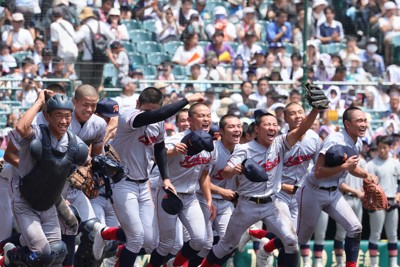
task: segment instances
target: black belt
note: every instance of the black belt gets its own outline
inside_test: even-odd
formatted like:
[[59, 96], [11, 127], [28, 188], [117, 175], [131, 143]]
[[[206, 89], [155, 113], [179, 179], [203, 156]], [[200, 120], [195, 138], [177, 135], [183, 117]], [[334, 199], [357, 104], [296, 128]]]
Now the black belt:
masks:
[[268, 197], [260, 197], [262, 198], [255, 197], [251, 197], [247, 199], [249, 200], [256, 203], [257, 204], [266, 204], [270, 202], [272, 202], [272, 198], [270, 196]]
[[130, 178], [126, 178], [126, 181], [133, 182], [140, 184], [147, 182], [149, 179], [135, 180]]
[[354, 194], [350, 193], [344, 193], [344, 195], [352, 197], [355, 197], [353, 198], [358, 197]]
[[329, 192], [335, 191], [339, 188], [337, 186], [333, 186], [331, 187], [319, 187], [320, 190], [330, 191]]

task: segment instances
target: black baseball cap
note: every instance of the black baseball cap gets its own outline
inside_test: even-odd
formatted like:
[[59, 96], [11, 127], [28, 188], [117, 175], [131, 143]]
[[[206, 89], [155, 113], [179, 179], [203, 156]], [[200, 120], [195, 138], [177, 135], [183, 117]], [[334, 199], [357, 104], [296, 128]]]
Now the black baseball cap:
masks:
[[164, 211], [169, 214], [171, 215], [175, 215], [179, 213], [183, 208], [183, 203], [179, 196], [172, 191], [171, 189], [167, 188], [167, 189], [163, 187], [163, 188], [166, 193], [161, 202], [161, 205]]
[[333, 145], [333, 146], [329, 148], [325, 154], [325, 165], [329, 167], [335, 167], [340, 165], [344, 163], [348, 158], [352, 156], [357, 155], [356, 151], [350, 147], [342, 145]]
[[247, 179], [251, 181], [252, 182], [264, 182], [268, 181], [268, 176], [264, 168], [261, 167], [256, 161], [251, 158], [247, 158], [249, 159], [245, 159], [242, 163], [243, 169], [243, 173]]
[[105, 98], [97, 103], [96, 112], [97, 113], [109, 118], [118, 116], [119, 114], [119, 107], [118, 102], [110, 98]]
[[187, 155], [192, 156], [197, 154], [205, 150], [209, 152], [213, 151], [214, 149], [213, 139], [211, 135], [207, 132], [202, 130], [196, 130], [198, 131], [193, 131], [188, 134], [184, 136], [181, 142], [186, 144], [187, 148]]

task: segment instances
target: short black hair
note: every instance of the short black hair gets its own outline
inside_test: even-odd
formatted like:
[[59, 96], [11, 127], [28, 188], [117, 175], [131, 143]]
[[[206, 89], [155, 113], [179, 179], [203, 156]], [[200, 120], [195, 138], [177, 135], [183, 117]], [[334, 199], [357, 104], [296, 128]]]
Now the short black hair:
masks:
[[67, 92], [65, 88], [61, 85], [57, 83], [53, 83], [49, 84], [46, 88], [46, 89], [51, 91], [55, 93], [67, 94]]
[[248, 125], [246, 133], [250, 135], [253, 135], [251, 134], [255, 133], [255, 122], [252, 122], [252, 123]]
[[161, 91], [158, 89], [154, 87], [147, 87], [147, 88], [143, 90], [139, 96], [138, 100], [140, 104], [141, 105], [149, 103], [150, 104], [157, 104], [162, 105], [163, 100], [163, 96]]
[[328, 13], [326, 12], [329, 11], [334, 14], [335, 14], [335, 10], [330, 6], [328, 6], [324, 8], [324, 14]]
[[258, 85], [263, 81], [267, 81], [268, 84], [268, 78], [266, 77], [262, 77], [258, 79], [257, 84]]
[[231, 118], [235, 118], [239, 119], [239, 117], [233, 114], [224, 114], [226, 115], [222, 116], [219, 122], [219, 127], [220, 129], [224, 129], [224, 127], [225, 127], [227, 123], [226, 121]]
[[301, 95], [300, 91], [296, 89], [292, 89], [294, 90], [291, 90], [290, 95], [289, 93], [290, 96], [297, 95]]
[[291, 56], [292, 61], [293, 59], [302, 60], [302, 57], [300, 53], [295, 52], [295, 54], [294, 52]]
[[274, 117], [275, 118], [277, 117], [271, 113], [267, 112], [268, 113], [264, 113], [258, 116], [255, 120], [255, 124], [256, 126], [260, 126], [261, 122], [263, 117], [270, 116]]
[[391, 146], [393, 142], [393, 140], [392, 136], [386, 135], [382, 136], [378, 136], [376, 139], [376, 142], [378, 146], [381, 143], [385, 144], [389, 146]]
[[176, 113], [175, 119], [176, 123], [179, 119], [179, 117], [181, 113], [188, 112], [188, 110], [189, 109], [185, 108], [183, 109], [182, 109]]
[[243, 89], [243, 86], [247, 83], [251, 85], [253, 88], [253, 84], [249, 81], [243, 81], [240, 86], [241, 89]]
[[194, 111], [198, 106], [202, 106], [209, 107], [203, 103], [199, 103], [201, 102], [197, 103], [196, 103], [190, 106], [190, 108], [188, 110], [188, 116], [192, 118], [192, 116], [193, 118], [195, 113]]
[[361, 109], [355, 106], [354, 106], [347, 108], [344, 112], [342, 117], [343, 123], [343, 125], [345, 125], [345, 121], [351, 121], [352, 117], [352, 113], [357, 110], [360, 110], [361, 112]]

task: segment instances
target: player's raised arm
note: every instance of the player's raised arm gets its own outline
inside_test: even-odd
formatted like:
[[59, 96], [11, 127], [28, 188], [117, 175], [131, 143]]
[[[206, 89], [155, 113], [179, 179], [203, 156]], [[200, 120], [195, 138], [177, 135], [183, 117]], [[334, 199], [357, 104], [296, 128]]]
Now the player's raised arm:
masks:
[[308, 102], [313, 108], [309, 115], [305, 119], [300, 125], [300, 126], [289, 133], [287, 137], [288, 145], [292, 146], [301, 139], [301, 138], [312, 125], [314, 122], [320, 110], [324, 110], [328, 108], [329, 104], [329, 101], [326, 96], [324, 92], [318, 87], [313, 86], [308, 84], [304, 87], [307, 92], [306, 98]]
[[[136, 128], [162, 121], [172, 116], [187, 105], [187, 104], [197, 102], [201, 102], [204, 100], [204, 96], [200, 93], [196, 93], [186, 98], [184, 98], [176, 102], [166, 105], [154, 110], [147, 110], [147, 108], [144, 108], [145, 112], [138, 114], [132, 122], [132, 126]], [[152, 103], [151, 101], [145, 100], [143, 101], [139, 96], [138, 103], [139, 108], [142, 102]]]

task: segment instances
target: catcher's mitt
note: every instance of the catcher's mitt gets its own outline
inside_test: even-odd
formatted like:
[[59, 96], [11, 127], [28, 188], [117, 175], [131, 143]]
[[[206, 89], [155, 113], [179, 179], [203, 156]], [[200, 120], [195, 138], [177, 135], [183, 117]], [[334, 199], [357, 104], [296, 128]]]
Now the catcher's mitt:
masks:
[[114, 148], [109, 144], [107, 144], [104, 146], [105, 152], [105, 156], [106, 156], [111, 159], [118, 162], [121, 162], [120, 158], [118, 154]]
[[90, 164], [86, 166], [79, 167], [70, 175], [68, 179], [72, 187], [83, 191], [84, 194], [90, 199], [96, 198], [99, 194], [99, 190], [104, 183], [103, 179], [98, 179], [98, 176], [94, 177], [92, 169], [92, 164]]
[[363, 184], [364, 196], [363, 200], [363, 204], [364, 208], [370, 211], [376, 211], [386, 209], [389, 207], [388, 202], [386, 195], [379, 184], [376, 184], [368, 179], [364, 179]]
[[308, 82], [305, 86], [306, 94], [306, 98], [308, 102], [312, 107], [320, 110], [324, 110], [328, 108], [330, 102], [325, 94], [322, 89], [309, 83]]

